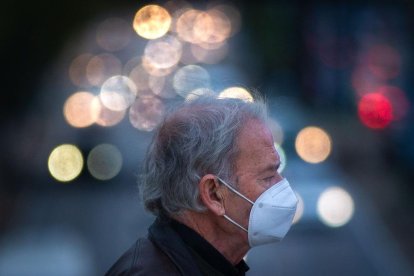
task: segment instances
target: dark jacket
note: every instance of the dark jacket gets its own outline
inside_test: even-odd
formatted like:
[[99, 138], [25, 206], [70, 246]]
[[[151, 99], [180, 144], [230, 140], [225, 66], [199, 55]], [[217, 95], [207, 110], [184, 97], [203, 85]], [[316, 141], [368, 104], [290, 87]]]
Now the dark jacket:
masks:
[[188, 249], [185, 244], [175, 231], [163, 220], [157, 219], [149, 229], [147, 238], [139, 238], [134, 245], [123, 255], [118, 260], [105, 275], [107, 276], [124, 275], [190, 275], [199, 276], [203, 275], [200, 271], [197, 264], [194, 260], [193, 256]]
[[192, 229], [172, 219], [162, 216], [155, 221], [148, 230], [148, 238], [140, 238], [110, 269], [106, 275], [110, 276], [115, 275], [184, 275], [199, 276], [203, 275], [208, 276], [244, 276], [246, 272], [249, 268], [243, 259], [235, 266], [231, 263], [215, 248], [207, 241]]

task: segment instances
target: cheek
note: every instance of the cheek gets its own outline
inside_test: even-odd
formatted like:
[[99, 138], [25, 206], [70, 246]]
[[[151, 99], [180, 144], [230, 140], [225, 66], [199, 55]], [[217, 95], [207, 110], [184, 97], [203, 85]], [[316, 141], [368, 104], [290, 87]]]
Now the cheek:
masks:
[[271, 184], [264, 184], [258, 185], [260, 184], [255, 184], [254, 189], [249, 190], [248, 193], [247, 197], [254, 202], [256, 201], [259, 196], [269, 188], [273, 185]]
[[236, 195], [231, 195], [233, 196], [229, 197], [226, 203], [225, 210], [226, 208], [227, 213], [231, 214], [239, 223], [246, 224], [247, 226], [249, 218], [252, 205], [244, 199], [243, 199]]

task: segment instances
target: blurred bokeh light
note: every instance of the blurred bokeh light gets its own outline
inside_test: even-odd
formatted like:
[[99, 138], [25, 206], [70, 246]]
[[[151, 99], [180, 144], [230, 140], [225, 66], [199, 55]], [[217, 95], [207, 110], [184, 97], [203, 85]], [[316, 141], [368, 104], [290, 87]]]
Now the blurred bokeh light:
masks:
[[76, 146], [69, 144], [60, 145], [53, 149], [49, 156], [48, 161], [48, 168], [51, 175], [57, 180], [63, 182], [67, 182], [72, 180], [76, 178], [81, 172], [83, 168], [84, 162], [82, 154], [80, 150]]
[[395, 86], [389, 85], [385, 85], [380, 87], [376, 90], [376, 93], [378, 93], [382, 95], [388, 99], [391, 104], [392, 108], [392, 119], [396, 121], [398, 121], [404, 119], [408, 113], [410, 109], [410, 104], [405, 92], [399, 88]]
[[122, 63], [117, 57], [112, 54], [107, 53], [103, 53], [95, 56], [91, 58], [88, 62], [86, 69], [86, 76], [90, 84], [94, 86], [101, 86], [104, 82], [106, 80], [112, 76], [121, 74], [122, 70]]
[[109, 109], [115, 111], [122, 111], [127, 109], [134, 101], [136, 97], [137, 91], [136, 86], [132, 80], [125, 76], [117, 75], [119, 76], [114, 76], [108, 79], [103, 83], [99, 96], [103, 105]]
[[153, 76], [159, 76], [159, 77], [168, 75], [173, 72], [176, 68], [178, 66], [174, 65], [170, 67], [164, 68], [159, 67], [155, 64], [149, 59], [145, 56], [143, 56], [142, 59], [142, 65], [149, 74]]
[[99, 98], [98, 97], [98, 101], [100, 105], [100, 111], [98, 117], [95, 122], [98, 125], [105, 127], [109, 127], [114, 126], [121, 122], [124, 118], [126, 113], [126, 110], [116, 111], [110, 109], [104, 106], [101, 102]]
[[328, 226], [333, 227], [339, 227], [344, 225], [348, 223], [352, 217], [354, 213], [354, 202], [352, 198], [348, 192], [342, 188], [338, 187], [329, 187], [321, 194], [318, 200], [317, 207], [317, 211], [320, 218], [322, 222]]
[[296, 137], [295, 144], [296, 151], [301, 158], [305, 161], [311, 163], [319, 163], [325, 160], [329, 156], [331, 152], [332, 144], [331, 139], [327, 132], [320, 128], [312, 126], [303, 129], [298, 133]]
[[144, 69], [142, 65], [138, 65], [132, 69], [129, 75], [129, 77], [134, 83], [137, 89], [137, 96], [146, 95], [146, 94], [150, 94], [149, 81], [150, 76], [146, 70]]
[[177, 95], [173, 86], [173, 79], [171, 75], [166, 75], [168, 76], [150, 76], [149, 79], [149, 86], [152, 92], [156, 95], [162, 98], [166, 99], [170, 99], [176, 97]]
[[145, 61], [151, 65], [149, 66], [155, 67], [161, 69], [165, 69], [170, 68], [176, 65], [179, 61], [181, 57], [182, 51], [182, 46], [180, 41], [173, 36], [167, 35], [161, 38], [154, 40], [149, 41], [144, 51]]
[[70, 125], [74, 127], [79, 128], [87, 127], [95, 123], [98, 118], [101, 111], [101, 107], [99, 103], [99, 100], [96, 96], [89, 92], [81, 91], [82, 92], [77, 92], [71, 95], [66, 101], [63, 108], [63, 113], [66, 120]]
[[371, 93], [363, 96], [360, 100], [358, 104], [358, 114], [360, 119], [363, 124], [370, 128], [377, 129], [382, 129], [386, 127], [390, 124], [393, 119], [393, 108], [389, 99], [381, 94], [377, 93]]
[[198, 41], [194, 31], [194, 28], [197, 18], [201, 12], [201, 11], [193, 9], [188, 9], [178, 17], [176, 24], [176, 31], [180, 39], [187, 42], [192, 43], [198, 43]]
[[368, 51], [366, 59], [367, 65], [371, 73], [378, 78], [382, 80], [387, 80], [395, 78], [400, 73], [401, 65], [401, 57], [396, 49], [388, 45], [383, 45], [375, 45], [371, 47]]
[[87, 67], [90, 60], [92, 59], [93, 55], [88, 53], [83, 53], [85, 54], [81, 54], [75, 58], [73, 60], [70, 65], [69, 70], [69, 76], [73, 84], [77, 86], [82, 88], [91, 86], [90, 85], [90, 83], [87, 77]]
[[147, 5], [140, 9], [136, 14], [133, 23], [133, 27], [137, 34], [147, 39], [154, 39], [159, 38], [166, 34], [170, 27], [171, 21], [171, 17], [167, 10], [162, 7], [158, 5]]
[[193, 31], [196, 38], [196, 43], [212, 43], [210, 44], [220, 43], [227, 39], [230, 35], [231, 31], [231, 25], [229, 20], [225, 14], [218, 10], [212, 9], [205, 12], [201, 12], [197, 14], [193, 27]]
[[201, 88], [210, 88], [211, 83], [210, 82], [210, 76], [207, 70], [200, 66], [196, 65], [188, 65], [183, 67], [182, 67], [175, 73], [173, 81], [173, 86], [175, 90], [178, 94], [184, 98], [194, 90]]
[[109, 144], [101, 144], [96, 146], [92, 149], [88, 155], [87, 160], [87, 166], [88, 170], [93, 177], [100, 180], [108, 180], [116, 176], [120, 171], [122, 167], [123, 159], [121, 154], [118, 148], [113, 145]]
[[229, 87], [224, 90], [219, 94], [219, 98], [236, 98], [241, 99], [245, 101], [252, 102], [253, 100], [253, 98], [249, 91], [242, 87]]
[[161, 100], [157, 98], [152, 96], [144, 97], [139, 98], [134, 102], [129, 111], [129, 119], [132, 125], [136, 128], [140, 130], [147, 131], [151, 131], [161, 122], [165, 112], [165, 107]]

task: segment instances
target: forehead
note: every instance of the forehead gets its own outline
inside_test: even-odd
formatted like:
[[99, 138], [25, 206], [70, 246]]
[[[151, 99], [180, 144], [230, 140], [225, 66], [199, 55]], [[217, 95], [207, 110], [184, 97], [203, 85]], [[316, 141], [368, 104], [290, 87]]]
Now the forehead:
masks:
[[250, 120], [246, 122], [239, 135], [237, 141], [239, 149], [239, 153], [236, 159], [236, 168], [237, 174], [242, 173], [247, 173], [256, 174], [267, 167], [277, 165], [279, 162], [279, 156], [274, 146], [273, 137], [268, 127], [258, 120]]

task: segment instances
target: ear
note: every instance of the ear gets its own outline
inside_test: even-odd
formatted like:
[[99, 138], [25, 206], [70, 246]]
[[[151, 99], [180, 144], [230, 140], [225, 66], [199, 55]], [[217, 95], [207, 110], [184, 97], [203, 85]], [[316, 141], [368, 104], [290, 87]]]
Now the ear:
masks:
[[219, 183], [216, 176], [211, 174], [208, 174], [203, 176], [199, 182], [199, 186], [200, 198], [203, 203], [210, 211], [218, 216], [223, 216], [225, 213], [223, 198], [223, 194], [221, 188], [222, 188]]

